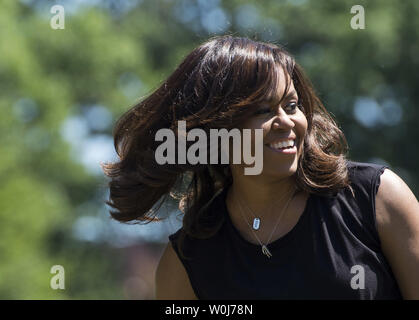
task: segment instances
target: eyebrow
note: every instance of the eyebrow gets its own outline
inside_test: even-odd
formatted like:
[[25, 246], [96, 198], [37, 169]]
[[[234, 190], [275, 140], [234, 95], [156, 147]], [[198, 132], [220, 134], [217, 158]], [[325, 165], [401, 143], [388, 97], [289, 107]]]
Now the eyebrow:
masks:
[[292, 91], [287, 93], [282, 100], [281, 100], [276, 96], [270, 99], [268, 99], [264, 102], [271, 105], [276, 105], [280, 103], [281, 101], [291, 99], [289, 98], [298, 98], [298, 94], [297, 91]]

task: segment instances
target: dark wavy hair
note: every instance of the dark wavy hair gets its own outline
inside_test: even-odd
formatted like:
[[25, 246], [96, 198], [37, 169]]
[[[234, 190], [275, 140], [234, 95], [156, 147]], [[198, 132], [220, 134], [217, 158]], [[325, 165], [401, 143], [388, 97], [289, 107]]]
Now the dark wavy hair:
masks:
[[[101, 165], [105, 173], [109, 178], [110, 198], [106, 203], [114, 209], [109, 211], [113, 218], [122, 222], [143, 222], [158, 221], [157, 212], [163, 202], [176, 191], [181, 197], [179, 208], [183, 213], [183, 225], [179, 245], [186, 235], [196, 238], [208, 238], [216, 232], [223, 223], [223, 214], [206, 210], [217, 192], [233, 182], [228, 164], [160, 165], [155, 162], [154, 152], [158, 146], [154, 139], [157, 129], [170, 128], [176, 133], [177, 121], [185, 119], [187, 129], [200, 128], [204, 130], [225, 128], [230, 130], [252, 114], [261, 102], [274, 99], [280, 102], [289, 88], [289, 82], [282, 97], [277, 97], [279, 72], [286, 71], [294, 85], [299, 97], [300, 108], [307, 118], [308, 125], [296, 174], [297, 189], [320, 195], [330, 195], [345, 187], [351, 188], [345, 158], [348, 148], [345, 137], [319, 99], [302, 69], [285, 49], [277, 45], [229, 35], [211, 38], [191, 52], [168, 78], [153, 92], [122, 115], [114, 127], [114, 145], [121, 161]], [[180, 192], [182, 185], [187, 186]]]

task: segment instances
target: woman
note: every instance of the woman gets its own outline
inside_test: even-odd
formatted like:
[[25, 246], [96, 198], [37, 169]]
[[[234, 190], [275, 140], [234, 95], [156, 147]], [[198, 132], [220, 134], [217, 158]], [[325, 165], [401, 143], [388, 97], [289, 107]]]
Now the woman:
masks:
[[[386, 166], [356, 162], [345, 159], [347, 148], [345, 137], [319, 100], [301, 68], [285, 50], [275, 45], [232, 36], [214, 37], [192, 51], [168, 79], [153, 93], [122, 116], [115, 129], [115, 145], [121, 161], [104, 166], [105, 173], [111, 177], [109, 205], [116, 209], [111, 212], [112, 217], [123, 222], [156, 220], [155, 211], [172, 191], [183, 192], [180, 208], [184, 213], [182, 229], [171, 235], [156, 272], [156, 299], [419, 299], [419, 204], [407, 185]], [[175, 132], [179, 121], [186, 121], [186, 132], [198, 127], [208, 134], [211, 129], [259, 129], [263, 134], [263, 170], [258, 174], [245, 174], [243, 169], [249, 166], [243, 162], [213, 163], [215, 162], [157, 164], [155, 154], [161, 143], [155, 138], [159, 129], [170, 128], [176, 135], [176, 146], [183, 138]], [[252, 134], [251, 147], [257, 146], [256, 134]]]

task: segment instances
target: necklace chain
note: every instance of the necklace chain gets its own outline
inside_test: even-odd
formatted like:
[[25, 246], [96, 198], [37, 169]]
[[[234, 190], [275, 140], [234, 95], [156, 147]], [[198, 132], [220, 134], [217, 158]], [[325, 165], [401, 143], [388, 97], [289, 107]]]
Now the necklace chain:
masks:
[[[254, 213], [252, 209], [245, 203], [244, 204], [246, 208], [252, 215], [254, 219], [259, 219]], [[269, 212], [272, 208], [277, 202], [275, 201], [268, 209]], [[240, 204], [241, 209], [243, 203], [239, 198], [237, 200]], [[286, 194], [278, 201], [278, 202], [285, 198]], [[253, 227], [252, 230], [254, 229]]]
[[[289, 202], [291, 201], [295, 194], [296, 188], [294, 187], [291, 197], [290, 197], [282, 210], [281, 214], [280, 214], [276, 224], [270, 235], [269, 239], [267, 240], [266, 244], [263, 244], [250, 225], [244, 216], [241, 204], [238, 200], [236, 201], [239, 205], [239, 210], [241, 214], [247, 225], [248, 225], [255, 237], [258, 241], [262, 248], [262, 253], [266, 255], [269, 259], [272, 255], [268, 248], [267, 247], [272, 236], [278, 225], [285, 210], [288, 206]], [[234, 197], [233, 198], [236, 200]]]

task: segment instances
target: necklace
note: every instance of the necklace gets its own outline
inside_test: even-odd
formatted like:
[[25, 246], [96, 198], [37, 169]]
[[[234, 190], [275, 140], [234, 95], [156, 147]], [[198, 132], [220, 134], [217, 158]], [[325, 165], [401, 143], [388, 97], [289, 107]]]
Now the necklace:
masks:
[[240, 210], [239, 210], [242, 216], [246, 223], [249, 227], [261, 246], [263, 255], [264, 253], [269, 259], [272, 255], [267, 246], [267, 245], [272, 237], [273, 234], [276, 229], [283, 214], [288, 206], [289, 203], [294, 196], [296, 191], [296, 190], [295, 186], [292, 193], [292, 196], [290, 197], [282, 210], [281, 214], [280, 214], [276, 224], [270, 235], [269, 239], [267, 240], [266, 244], [263, 244], [260, 240], [256, 234], [253, 229], [245, 218], [243, 214], [243, 212], [241, 204], [237, 201], [236, 201], [239, 205]]
[[[246, 203], [244, 203], [245, 206], [252, 215], [254, 219], [253, 220], [253, 228], [254, 230], [258, 230], [260, 226], [261, 221], [260, 218], [256, 217], [256, 216], [254, 213]], [[268, 208], [269, 212], [276, 203], [276, 201]], [[240, 206], [243, 204], [240, 199], [237, 199], [238, 202], [240, 202]], [[279, 201], [285, 198], [286, 194], [279, 200]]]

